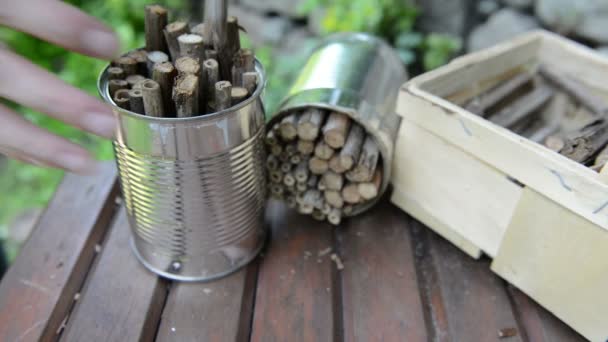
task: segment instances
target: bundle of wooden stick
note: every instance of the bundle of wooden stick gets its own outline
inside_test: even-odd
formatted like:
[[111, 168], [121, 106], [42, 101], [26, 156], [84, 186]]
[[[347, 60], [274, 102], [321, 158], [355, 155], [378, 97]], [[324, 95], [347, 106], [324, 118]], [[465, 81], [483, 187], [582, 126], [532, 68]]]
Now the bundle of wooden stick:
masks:
[[226, 42], [217, 47], [223, 49], [219, 52], [214, 45], [209, 28], [203, 23], [191, 27], [184, 21], [168, 22], [168, 10], [158, 5], [148, 5], [145, 9], [145, 23], [146, 45], [145, 49], [132, 50], [114, 61], [107, 71], [109, 79], [109, 92], [116, 105], [134, 112], [155, 117], [188, 117], [221, 111], [241, 102], [253, 94], [257, 86], [258, 76], [255, 70], [255, 58], [253, 52], [240, 46], [240, 28], [236, 17], [228, 17], [226, 24], [227, 33]]
[[269, 177], [270, 191], [273, 197], [285, 200], [289, 207], [296, 208], [301, 214], [308, 214], [319, 220], [327, 220], [334, 225], [339, 225], [343, 216], [352, 213], [354, 206], [373, 200], [379, 195], [382, 179], [381, 155], [375, 140], [372, 136], [367, 134], [364, 128], [344, 114], [311, 107], [285, 116], [268, 131], [266, 138], [266, 143], [270, 152], [266, 163]]
[[553, 150], [573, 160], [590, 167], [597, 171], [601, 170], [608, 160], [608, 103], [594, 94], [587, 86], [549, 66], [540, 65], [535, 73], [528, 70], [521, 72], [470, 100], [465, 105], [466, 109], [485, 118], [494, 123], [509, 129], [536, 142], [541, 143]]

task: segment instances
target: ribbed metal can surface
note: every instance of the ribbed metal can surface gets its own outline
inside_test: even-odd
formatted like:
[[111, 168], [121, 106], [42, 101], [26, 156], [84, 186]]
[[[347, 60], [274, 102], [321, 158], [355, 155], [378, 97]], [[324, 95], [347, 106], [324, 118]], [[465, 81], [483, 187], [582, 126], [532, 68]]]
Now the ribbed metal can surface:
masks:
[[264, 169], [265, 152], [263, 144], [264, 128], [264, 109], [260, 98], [264, 85], [264, 70], [257, 64], [256, 68], [260, 77], [257, 89], [249, 99], [221, 112], [186, 118], [155, 118], [127, 111], [114, 105], [108, 93], [106, 71], [102, 72], [99, 82], [100, 95], [112, 105], [118, 121], [114, 147], [120, 182], [132, 233], [135, 254], [148, 269], [167, 278], [184, 281], [202, 281], [215, 279], [232, 273], [252, 260], [262, 248], [265, 239], [264, 212], [266, 189]]

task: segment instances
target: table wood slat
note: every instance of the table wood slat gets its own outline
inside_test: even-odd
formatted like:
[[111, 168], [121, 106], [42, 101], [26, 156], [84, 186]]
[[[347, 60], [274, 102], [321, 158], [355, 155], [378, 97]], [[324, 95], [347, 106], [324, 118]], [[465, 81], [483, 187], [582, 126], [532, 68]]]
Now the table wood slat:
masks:
[[114, 196], [117, 192], [116, 173], [113, 163], [103, 163], [95, 175], [84, 177], [71, 174], [66, 174], [56, 193], [11, 267], [5, 275], [0, 285], [0, 341], [25, 341], [52, 340], [56, 338], [56, 332], [72, 306], [74, 295], [80, 289], [95, 255], [95, 245], [102, 240], [115, 210]]
[[171, 288], [167, 303], [163, 312], [157, 340], [161, 342], [170, 341], [196, 342], [201, 341], [213, 342], [246, 341], [249, 337], [255, 285], [257, 274], [257, 263], [255, 262], [247, 267], [225, 278], [207, 283], [174, 283]]
[[448, 242], [437, 235], [429, 232], [428, 246], [433, 270], [436, 276], [436, 283], [426, 284], [432, 303], [428, 306], [431, 310], [439, 312], [432, 315], [441, 319], [431, 325], [436, 329], [434, 333], [436, 340], [443, 341], [489, 341], [498, 340], [499, 330], [516, 328], [518, 331], [517, 335], [509, 338], [509, 342], [522, 341], [521, 334], [503, 282], [500, 278], [492, 273], [487, 259], [473, 260]]
[[62, 341], [148, 341], [153, 339], [156, 333], [167, 290], [167, 283], [145, 269], [134, 256], [130, 244], [130, 233], [125, 209], [122, 207], [99, 256], [83, 289], [62, 337]]
[[267, 214], [272, 230], [272, 241], [261, 260], [258, 279], [252, 328], [252, 341], [270, 342], [275, 341], [332, 341], [335, 335], [334, 308], [334, 288], [332, 284], [332, 272], [334, 265], [327, 254], [319, 259], [316, 253], [332, 246], [332, 227], [327, 224], [321, 224], [309, 217], [300, 215], [291, 210], [287, 211], [285, 206], [272, 200], [267, 210]]
[[514, 287], [510, 285], [508, 289], [515, 306], [515, 310], [518, 314], [519, 319], [525, 330], [528, 341], [539, 342], [582, 342], [587, 340], [573, 330], [548, 311], [536, 303], [529, 297]]
[[410, 218], [391, 204], [384, 203], [365, 214], [350, 221], [347, 227], [337, 231], [339, 249], [345, 268], [341, 273], [344, 332], [344, 341], [427, 341], [427, 333], [415, 265], [414, 250], [410, 236]]

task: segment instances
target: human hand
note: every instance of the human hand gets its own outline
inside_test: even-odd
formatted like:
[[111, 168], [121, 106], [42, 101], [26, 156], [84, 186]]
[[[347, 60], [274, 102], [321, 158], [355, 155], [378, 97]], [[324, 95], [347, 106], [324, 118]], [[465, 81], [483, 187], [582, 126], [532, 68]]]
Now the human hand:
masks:
[[[63, 82], [50, 73], [4, 48], [0, 42], [0, 97], [16, 102], [47, 114], [74, 126], [106, 138], [112, 138], [115, 125], [115, 120], [110, 109], [99, 100]], [[0, 9], [0, 24], [15, 28], [74, 51], [95, 57], [109, 59], [115, 57], [119, 49], [119, 43], [113, 32], [103, 24], [72, 6], [56, 0], [3, 0]], [[34, 125], [4, 105], [0, 104], [0, 152], [8, 156], [28, 163], [64, 169], [79, 173], [91, 172], [95, 164], [89, 153], [83, 148]]]

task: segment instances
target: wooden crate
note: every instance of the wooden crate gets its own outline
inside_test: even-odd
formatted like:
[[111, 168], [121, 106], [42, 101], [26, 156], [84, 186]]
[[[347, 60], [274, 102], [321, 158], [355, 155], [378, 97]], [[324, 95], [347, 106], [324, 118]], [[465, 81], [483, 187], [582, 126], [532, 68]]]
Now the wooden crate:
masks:
[[546, 31], [535, 31], [489, 49], [462, 57], [443, 67], [411, 80], [401, 89], [397, 111], [403, 119], [396, 146], [393, 179], [394, 190], [392, 201], [473, 257], [478, 257], [483, 253], [493, 259], [492, 270], [522, 290], [590, 340], [606, 342], [608, 338], [608, 183], [606, 168], [599, 173], [465, 110], [459, 106], [464, 100], [484, 91], [524, 69], [534, 69], [539, 63], [556, 68], [583, 83], [595, 94], [608, 100], [608, 59], [598, 56], [588, 48]]

